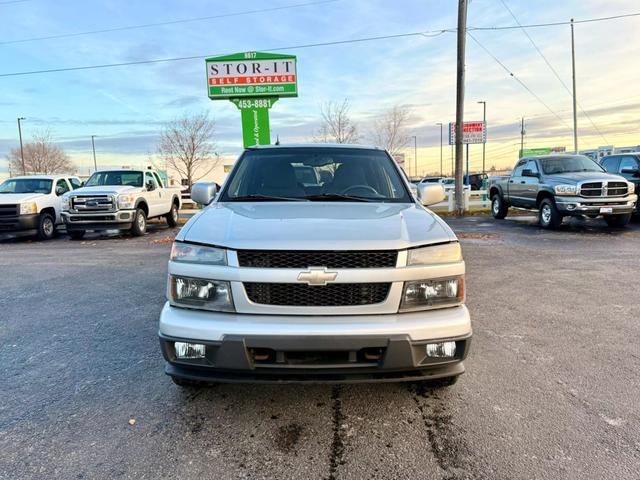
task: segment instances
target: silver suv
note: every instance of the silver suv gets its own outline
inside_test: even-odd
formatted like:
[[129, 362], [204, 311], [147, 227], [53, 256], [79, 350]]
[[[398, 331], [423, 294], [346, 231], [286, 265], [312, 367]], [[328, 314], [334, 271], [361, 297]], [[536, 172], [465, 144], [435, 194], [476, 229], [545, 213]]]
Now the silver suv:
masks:
[[[167, 300], [158, 323], [161, 348], [167, 362], [166, 371], [179, 386], [205, 382], [358, 382], [439, 379], [441, 384], [452, 384], [463, 371], [472, 333], [468, 310], [465, 306], [464, 263], [459, 244], [453, 232], [437, 215], [423, 207], [444, 200], [443, 186], [436, 184], [420, 185], [418, 203], [399, 168], [387, 152], [372, 146], [317, 145], [265, 146], [247, 149], [239, 158], [219, 194], [215, 184], [195, 184], [192, 190], [193, 201], [209, 205], [183, 226], [173, 246], [168, 268]], [[299, 170], [314, 169], [318, 183], [300, 183]]]

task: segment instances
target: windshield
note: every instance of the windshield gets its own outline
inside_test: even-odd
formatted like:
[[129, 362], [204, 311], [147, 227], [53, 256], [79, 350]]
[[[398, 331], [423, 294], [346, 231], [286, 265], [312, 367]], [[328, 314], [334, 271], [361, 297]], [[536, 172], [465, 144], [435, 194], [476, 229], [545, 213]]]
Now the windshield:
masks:
[[572, 172], [604, 172], [603, 168], [594, 161], [585, 156], [567, 156], [563, 157], [559, 157], [539, 158], [538, 160], [544, 173], [550, 175], [560, 174]]
[[89, 178], [85, 184], [86, 187], [97, 186], [106, 186], [123, 185], [137, 187], [143, 187], [143, 177], [142, 172], [136, 171], [126, 171], [114, 171], [96, 172]]
[[51, 193], [52, 187], [52, 180], [48, 179], [8, 179], [0, 185], [0, 193], [38, 193], [47, 194]]
[[270, 200], [325, 201], [370, 201], [408, 203], [412, 201], [403, 181], [391, 158], [383, 151], [370, 149], [350, 148], [329, 148], [328, 147], [280, 148], [246, 151], [239, 160], [239, 164], [234, 170], [221, 197], [221, 201], [266, 201]]

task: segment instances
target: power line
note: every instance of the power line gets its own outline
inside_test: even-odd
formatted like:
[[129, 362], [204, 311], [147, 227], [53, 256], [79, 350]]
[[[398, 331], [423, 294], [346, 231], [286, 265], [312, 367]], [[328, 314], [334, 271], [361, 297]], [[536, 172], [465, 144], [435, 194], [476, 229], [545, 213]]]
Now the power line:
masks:
[[265, 13], [301, 7], [327, 4], [336, 2], [341, 0], [320, 0], [311, 2], [259, 9], [207, 16], [152, 23], [116, 27], [94, 30], [53, 35], [4, 41], [0, 41], [0, 45], [5, 45], [65, 38], [82, 36], [94, 34], [105, 33], [138, 29], [187, 23], [216, 19], [250, 15], [260, 13]]
[[[504, 26], [484, 27], [468, 27], [466, 31], [473, 30], [477, 31], [496, 30], [503, 30], [525, 28], [531, 28], [548, 27], [570, 25], [572, 21], [563, 21], [559, 22], [555, 22], [520, 25]], [[633, 13], [625, 14], [580, 20], [574, 20], [573, 24], [585, 23], [589, 23], [612, 20], [640, 16], [640, 12], [635, 12]]]
[[474, 37], [471, 33], [467, 32], [468, 36], [479, 46], [495, 61], [515, 80], [535, 98], [551, 113], [564, 125], [571, 131], [571, 127], [553, 110], [534, 92], [507, 67], [481, 43]]
[[[525, 29], [521, 27], [521, 30], [541, 57], [557, 79], [565, 89], [569, 95], [573, 97], [573, 93], [562, 79], [558, 73]], [[603, 140], [608, 144], [609, 142], [596, 125], [579, 102], [578, 103], [579, 108]], [[513, 18], [518, 25], [521, 25], [519, 21], [511, 9], [510, 9], [505, 0], [500, 0], [503, 5]]]
[[[28, 75], [59, 72], [118, 67], [124, 66], [148, 64], [160, 63], [201, 59], [211, 56], [221, 55], [223, 54], [212, 54], [208, 55], [199, 55], [135, 61], [116, 63], [92, 65], [73, 67], [68, 67], [40, 70], [4, 73], [0, 74], [1, 77], [23, 76]], [[403, 38], [415, 36], [425, 36], [425, 34], [436, 34], [430, 36], [437, 36], [448, 32], [448, 30], [440, 30], [442, 31], [422, 32], [417, 32], [378, 36], [355, 39], [315, 43], [264, 49], [268, 51], [276, 51], [300, 49], [317, 47], [366, 42], [387, 39]]]

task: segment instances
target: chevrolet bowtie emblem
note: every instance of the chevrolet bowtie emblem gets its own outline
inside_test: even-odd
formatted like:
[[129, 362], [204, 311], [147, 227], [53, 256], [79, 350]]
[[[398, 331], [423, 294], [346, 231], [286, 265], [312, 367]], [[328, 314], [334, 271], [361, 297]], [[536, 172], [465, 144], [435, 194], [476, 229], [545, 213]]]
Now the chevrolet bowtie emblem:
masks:
[[327, 271], [326, 267], [309, 267], [309, 270], [302, 272], [298, 275], [297, 280], [301, 282], [305, 282], [309, 285], [316, 286], [323, 286], [330, 282], [334, 281], [336, 278], [338, 273], [336, 272]]

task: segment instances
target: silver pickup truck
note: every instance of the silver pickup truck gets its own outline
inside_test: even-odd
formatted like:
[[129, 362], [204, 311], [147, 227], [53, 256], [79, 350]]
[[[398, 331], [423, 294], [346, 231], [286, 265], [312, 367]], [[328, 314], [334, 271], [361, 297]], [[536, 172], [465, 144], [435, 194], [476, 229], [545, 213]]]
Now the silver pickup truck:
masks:
[[170, 227], [176, 227], [178, 220], [178, 213], [181, 203], [181, 189], [166, 187], [158, 173], [152, 170], [118, 169], [97, 171], [87, 180], [82, 188], [75, 190], [64, 195], [62, 203], [62, 215], [68, 234], [74, 239], [81, 239], [87, 230], [99, 231], [110, 230], [128, 230], [135, 236], [143, 235], [146, 231], [148, 218], [164, 217]]
[[[440, 379], [439, 384], [451, 385], [464, 370], [463, 362], [469, 350], [472, 331], [465, 299], [465, 266], [458, 240], [446, 223], [423, 206], [438, 203], [445, 197], [442, 185], [432, 184], [419, 186], [421, 205], [412, 194], [401, 170], [386, 151], [374, 147], [313, 145], [251, 147], [240, 156], [221, 191], [216, 195], [216, 184], [194, 184], [191, 198], [207, 206], [182, 228], [173, 246], [168, 267], [167, 301], [159, 319], [159, 337], [168, 375], [180, 386], [206, 382], [347, 382]], [[316, 182], [301, 182], [300, 169], [314, 168]]]

